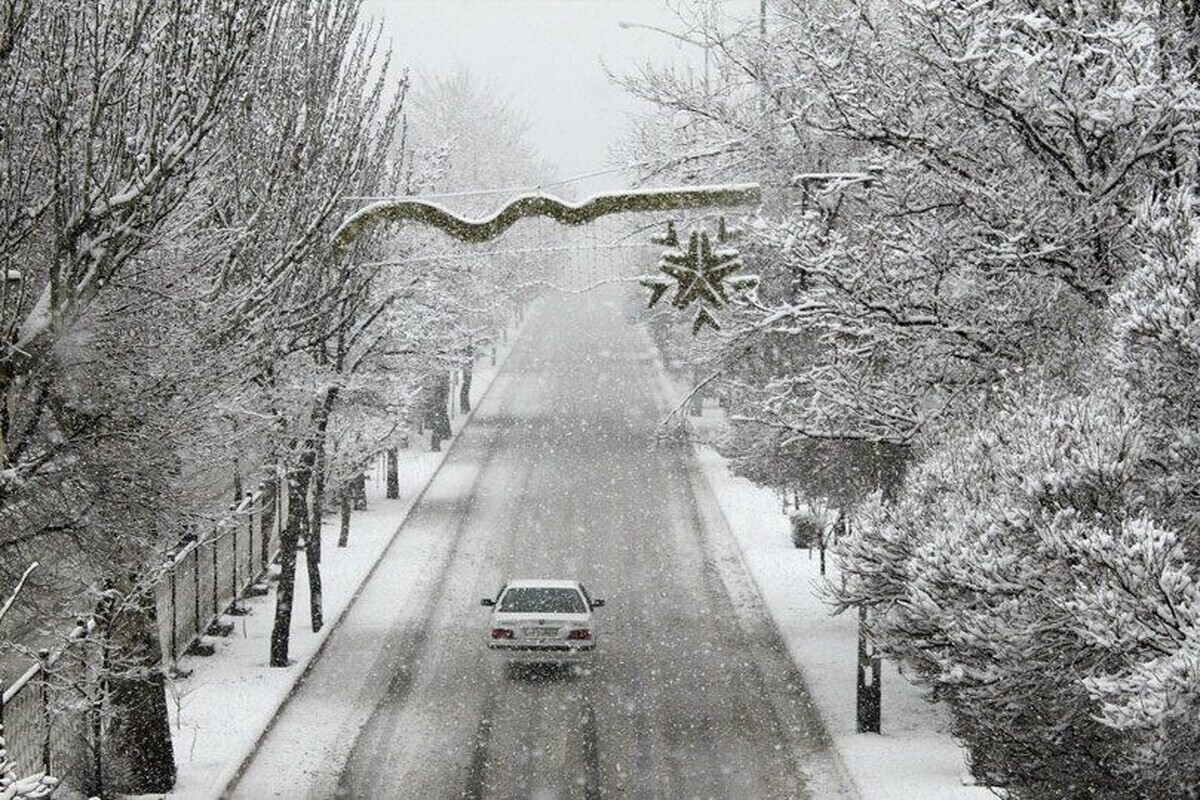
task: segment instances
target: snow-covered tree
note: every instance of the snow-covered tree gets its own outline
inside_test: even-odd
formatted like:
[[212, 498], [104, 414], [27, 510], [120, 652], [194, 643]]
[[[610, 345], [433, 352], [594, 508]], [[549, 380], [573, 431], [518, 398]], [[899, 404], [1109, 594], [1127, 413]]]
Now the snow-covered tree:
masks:
[[344, 209], [343, 198], [390, 190], [397, 168], [389, 160], [398, 129], [406, 84], [390, 85], [385, 65], [377, 63], [378, 31], [359, 20], [360, 3], [340, 0], [296, 0], [283, 6], [264, 32], [249, 76], [245, 101], [218, 134], [223, 156], [214, 163], [201, 201], [208, 211], [207, 226], [197, 232], [214, 278], [212, 307], [205, 319], [208, 338], [238, 363], [244, 403], [230, 409], [225, 424], [237, 430], [265, 418], [257, 451], [235, 451], [242, 464], [285, 474], [289, 509], [281, 540], [282, 570], [271, 661], [278, 666], [286, 665], [297, 545], [304, 538], [312, 628], [321, 629], [320, 542], [315, 530], [324, 486], [325, 433], [340, 389], [337, 346], [385, 303], [372, 289], [378, 273], [355, 262], [373, 253], [371, 242], [335, 255], [327, 242]]
[[978, 774], [1011, 781], [1030, 797], [1085, 796], [1107, 797], [1184, 796], [1199, 778], [1193, 769], [1161, 770], [1162, 762], [1194, 764], [1198, 740], [1187, 709], [1196, 611], [1195, 565], [1187, 561], [1177, 535], [1157, 521], [1144, 489], [1143, 467], [1149, 456], [1141, 420], [1110, 385], [1084, 397], [1015, 392], [974, 429], [950, 438], [917, 463], [895, 502], [864, 504], [849, 537], [837, 545], [842, 582], [832, 590], [839, 604], [867, 606], [874, 640], [953, 707], [957, 734], [969, 744]]
[[[330, 388], [320, 345], [370, 315], [369, 275], [333, 259], [327, 244], [343, 194], [370, 193], [391, 176], [387, 158], [398, 121], [398, 94], [376, 68], [376, 32], [359, 26], [357, 1], [285, 0], [269, 3], [121, 0], [96, 6], [62, 2], [3, 4], [0, 15], [0, 88], [6, 99], [0, 114], [0, 224], [3, 328], [9, 345], [0, 374], [4, 466], [0, 494], [0, 568], [33, 551], [45, 557], [45, 576], [20, 611], [51, 628], [59, 612], [90, 614], [103, 579], [149, 573], [187, 526], [224, 511], [243, 479], [251, 479], [270, 456], [291, 469], [302, 464], [321, 403], [301, 390]], [[113, 641], [110, 703], [125, 703], [115, 751], [157, 755], [126, 789], [161, 791], [173, 776], [152, 607], [144, 602], [124, 604]], [[128, 594], [145, 601], [146, 585]]]
[[[649, 121], [633, 152], [652, 161], [649, 173], [701, 179], [736, 175], [761, 179], [769, 192], [742, 253], [763, 282], [726, 331], [709, 368], [724, 370], [737, 424], [730, 448], [748, 473], [770, 481], [804, 476], [785, 462], [827, 442], [835, 452], [856, 441], [901, 446], [912, 460], [903, 488], [860, 509], [840, 558], [847, 582], [835, 592], [841, 604], [870, 606], [869, 625], [880, 644], [950, 702], [982, 775], [1006, 776], [1024, 797], [1189, 795], [1198, 781], [1192, 769], [1171, 774], [1162, 764], [1195, 764], [1194, 690], [1195, 464], [1195, 247], [1188, 194], [1194, 190], [1197, 134], [1196, 13], [1187, 5], [1143, 3], [805, 3], [771, 2], [766, 28], [727, 22], [697, 28], [718, 64], [716, 81], [648, 70], [628, 84], [669, 113]], [[838, 458], [825, 481], [852, 484], [865, 462]]]
[[1192, 196], [1187, 190], [1168, 195], [1161, 201], [1144, 203], [1136, 229], [1142, 261], [1113, 296], [1112, 307], [1115, 314], [1113, 364], [1122, 388], [1141, 411], [1152, 456], [1145, 464], [1150, 495], [1162, 518], [1183, 535], [1190, 558], [1200, 560], [1200, 476], [1195, 465], [1200, 462], [1200, 406], [1193, 390], [1200, 377], [1200, 233]]
[[[674, 127], [698, 139], [683, 143], [655, 136], [640, 151], [674, 175], [759, 177], [770, 190], [759, 224], [751, 226], [746, 255], [763, 280], [756, 305], [730, 337], [729, 351], [778, 347], [778, 335], [790, 335], [810, 364], [773, 378], [762, 421], [788, 427], [800, 435], [858, 437], [904, 443], [956, 408], [980, 403], [1003, 368], [1066, 359], [1101, 326], [1096, 314], [1134, 256], [1125, 228], [1141, 193], [1178, 173], [1177, 163], [1161, 156], [1186, 150], [1195, 137], [1196, 89], [1163, 37], [1173, 24], [1142, 12], [1141, 6], [1074, 6], [1065, 18], [1057, 7], [1028, 9], [1022, 5], [780, 3], [771, 4], [770, 30], [709, 28], [701, 36], [720, 57], [716, 87], [661, 72], [647, 72], [627, 84], [665, 109]], [[659, 153], [665, 140], [677, 150]]]

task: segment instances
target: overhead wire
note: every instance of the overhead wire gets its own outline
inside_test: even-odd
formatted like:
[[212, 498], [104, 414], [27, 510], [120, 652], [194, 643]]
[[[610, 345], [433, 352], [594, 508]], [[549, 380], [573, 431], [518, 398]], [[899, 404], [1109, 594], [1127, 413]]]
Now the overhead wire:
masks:
[[[482, 189], [448, 192], [407, 195], [401, 198], [407, 200], [465, 197], [522, 192], [540, 191], [545, 188], [567, 184], [577, 181], [625, 171], [644, 166], [649, 162], [633, 162], [629, 164], [607, 168], [535, 185], [514, 186], [491, 189]], [[342, 198], [340, 202], [375, 202], [402, 199], [395, 196], [351, 196]]]

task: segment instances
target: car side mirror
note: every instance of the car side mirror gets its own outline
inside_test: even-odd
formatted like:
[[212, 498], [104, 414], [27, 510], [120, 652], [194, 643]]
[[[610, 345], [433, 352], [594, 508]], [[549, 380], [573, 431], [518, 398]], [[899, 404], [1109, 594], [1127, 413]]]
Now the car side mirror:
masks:
[[601, 607], [605, 605], [605, 600], [601, 599], [595, 599], [591, 601], [591, 607], [596, 608]]
[[480, 603], [482, 606], [493, 607], [497, 604], [494, 598], [483, 598]]

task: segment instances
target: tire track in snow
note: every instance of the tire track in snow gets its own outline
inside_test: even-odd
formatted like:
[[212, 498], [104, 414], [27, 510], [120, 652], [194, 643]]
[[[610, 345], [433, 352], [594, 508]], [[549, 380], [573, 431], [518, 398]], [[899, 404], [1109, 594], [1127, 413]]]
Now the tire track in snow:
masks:
[[496, 709], [495, 692], [490, 692], [483, 708], [473, 740], [471, 761], [468, 768], [466, 784], [462, 792], [463, 800], [484, 800], [488, 766], [488, 756], [491, 743], [493, 719]]

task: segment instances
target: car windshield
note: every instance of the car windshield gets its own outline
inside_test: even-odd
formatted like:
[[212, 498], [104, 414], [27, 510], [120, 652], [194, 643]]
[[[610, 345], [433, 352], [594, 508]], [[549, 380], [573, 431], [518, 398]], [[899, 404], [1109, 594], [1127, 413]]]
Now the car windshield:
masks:
[[510, 613], [585, 613], [586, 610], [581, 595], [575, 589], [567, 588], [532, 587], [509, 588], [502, 597], [499, 611]]

